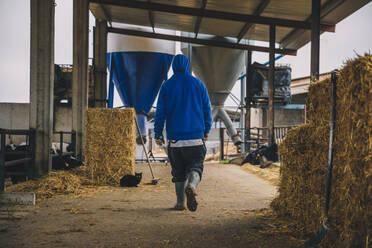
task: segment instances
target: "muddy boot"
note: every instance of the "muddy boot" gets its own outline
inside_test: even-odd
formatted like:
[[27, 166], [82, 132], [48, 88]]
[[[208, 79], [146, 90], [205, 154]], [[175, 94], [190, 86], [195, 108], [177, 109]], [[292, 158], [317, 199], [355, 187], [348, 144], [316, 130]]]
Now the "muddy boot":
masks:
[[198, 173], [195, 171], [191, 171], [188, 176], [188, 182], [185, 191], [187, 199], [187, 206], [190, 211], [196, 211], [198, 203], [197, 204], [196, 197], [196, 190], [197, 186], [200, 181], [200, 177]]
[[177, 198], [177, 202], [174, 208], [176, 210], [184, 210], [186, 209], [185, 204], [185, 182], [176, 182], [175, 185], [175, 189]]

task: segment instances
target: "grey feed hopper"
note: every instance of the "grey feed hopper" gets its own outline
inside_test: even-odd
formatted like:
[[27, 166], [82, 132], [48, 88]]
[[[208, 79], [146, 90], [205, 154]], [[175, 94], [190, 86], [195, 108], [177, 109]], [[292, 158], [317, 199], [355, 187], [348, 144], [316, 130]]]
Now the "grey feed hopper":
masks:
[[[225, 48], [202, 46], [192, 46], [191, 63], [192, 70], [196, 77], [200, 78], [207, 87], [212, 107], [213, 107], [213, 112], [212, 116], [214, 121], [220, 119], [224, 124], [227, 129], [229, 135], [232, 139], [235, 145], [240, 145], [241, 140], [229, 117], [223, 108], [224, 103], [235, 84], [238, 78], [242, 73], [244, 69], [244, 51], [240, 50]], [[182, 51], [186, 56], [188, 53], [187, 45], [182, 44]], [[215, 37], [215, 39], [224, 39]]]

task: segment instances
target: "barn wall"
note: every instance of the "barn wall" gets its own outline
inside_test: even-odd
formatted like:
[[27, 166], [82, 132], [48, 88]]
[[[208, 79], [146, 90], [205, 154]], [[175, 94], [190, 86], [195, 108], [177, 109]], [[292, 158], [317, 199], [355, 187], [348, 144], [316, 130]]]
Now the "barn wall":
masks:
[[[29, 103], [0, 103], [0, 128], [11, 129], [29, 129]], [[26, 141], [26, 136], [13, 136], [7, 136], [7, 143], [12, 143], [19, 144]]]
[[[274, 116], [274, 124], [276, 127], [281, 126], [291, 126], [298, 125], [304, 122], [304, 110], [300, 109], [275, 109]], [[253, 109], [251, 113], [252, 113], [251, 124], [252, 127], [266, 127], [267, 123], [266, 118], [267, 109]]]
[[305, 110], [299, 109], [275, 109], [275, 116], [274, 123], [275, 121], [275, 126], [289, 126], [298, 125], [302, 123], [303, 123], [303, 111]]
[[[67, 105], [59, 105], [55, 107], [55, 122], [53, 128], [54, 131], [61, 131], [70, 132], [72, 129], [72, 111], [71, 106]], [[71, 141], [70, 135], [64, 135], [64, 142], [66, 142], [70, 143]], [[53, 140], [54, 141], [59, 142], [59, 135], [55, 134], [54, 133]]]
[[[29, 129], [29, 103], [0, 103], [0, 128], [11, 129]], [[72, 119], [71, 107], [65, 106], [56, 106], [56, 113], [55, 120], [54, 131], [71, 131]], [[7, 137], [7, 143], [13, 143], [17, 145], [26, 141], [25, 136], [12, 135]], [[59, 142], [59, 136], [54, 134], [53, 141], [55, 142]], [[65, 142], [70, 142], [70, 136], [66, 135], [64, 139]]]

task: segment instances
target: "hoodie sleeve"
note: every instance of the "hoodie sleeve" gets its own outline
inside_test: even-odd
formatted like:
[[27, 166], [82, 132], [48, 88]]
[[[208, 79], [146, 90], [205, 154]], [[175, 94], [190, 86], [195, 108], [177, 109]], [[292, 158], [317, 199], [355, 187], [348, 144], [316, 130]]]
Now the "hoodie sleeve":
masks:
[[154, 130], [155, 134], [155, 138], [159, 138], [162, 139], [163, 137], [163, 133], [165, 118], [166, 109], [165, 100], [165, 91], [164, 82], [163, 85], [161, 87], [158, 98], [155, 116]]
[[209, 133], [211, 128], [212, 123], [211, 116], [211, 108], [210, 101], [209, 97], [208, 92], [204, 84], [204, 83], [201, 82], [203, 87], [203, 107], [204, 117], [205, 129], [205, 133]]

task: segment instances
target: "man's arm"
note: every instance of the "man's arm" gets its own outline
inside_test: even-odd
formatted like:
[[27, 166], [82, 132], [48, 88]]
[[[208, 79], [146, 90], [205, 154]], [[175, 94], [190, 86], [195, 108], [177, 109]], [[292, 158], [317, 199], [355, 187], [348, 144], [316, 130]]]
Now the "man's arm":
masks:
[[165, 96], [165, 89], [164, 84], [163, 84], [160, 89], [157, 104], [155, 116], [154, 130], [155, 134], [155, 139], [158, 139], [163, 140], [163, 131], [165, 119], [166, 108], [165, 101], [166, 101]]
[[204, 134], [205, 132], [205, 138], [208, 138], [208, 135], [210, 131], [212, 123], [211, 116], [211, 108], [210, 101], [209, 97], [208, 92], [204, 84], [203, 85], [203, 107], [204, 117], [205, 129]]

